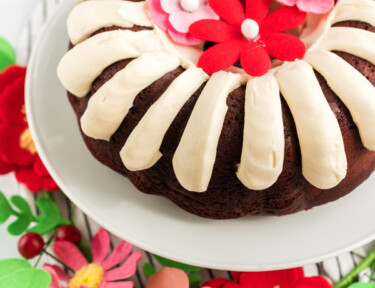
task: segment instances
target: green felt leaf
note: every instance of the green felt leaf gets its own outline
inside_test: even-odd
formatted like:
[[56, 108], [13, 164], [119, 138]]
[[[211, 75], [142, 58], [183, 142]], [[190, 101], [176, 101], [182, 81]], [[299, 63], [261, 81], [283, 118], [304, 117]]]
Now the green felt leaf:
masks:
[[146, 278], [147, 279], [148, 279], [157, 272], [156, 271], [156, 270], [153, 265], [147, 262], [143, 264], [142, 268], [144, 275]]
[[198, 267], [185, 264], [167, 259], [156, 255], [154, 255], [155, 259], [163, 266], [166, 267], [170, 267], [177, 268], [186, 272], [194, 272], [202, 270], [203, 268]]
[[0, 278], [0, 288], [48, 288], [51, 282], [51, 277], [49, 273], [45, 271], [31, 268], [22, 269], [6, 275]]
[[7, 67], [10, 65], [15, 64], [16, 60], [16, 57], [14, 49], [12, 47], [9, 42], [2, 37], [0, 37], [0, 71], [2, 71]]
[[192, 273], [188, 275], [189, 282], [190, 284], [190, 288], [198, 288], [200, 286], [201, 280], [202, 280], [200, 275], [195, 273]]
[[36, 217], [37, 224], [27, 231], [37, 233], [43, 235], [49, 232], [62, 225], [69, 224], [71, 223], [62, 217], [56, 204], [52, 199], [46, 198], [37, 198], [36, 203], [42, 215]]
[[29, 215], [29, 216], [33, 217], [33, 215], [30, 207], [26, 200], [20, 196], [16, 195], [15, 195], [10, 198], [10, 202], [17, 208], [20, 213]]
[[12, 273], [18, 270], [27, 268], [31, 268], [31, 266], [29, 262], [27, 260], [23, 259], [6, 259], [0, 261], [0, 278], [7, 274]]
[[78, 246], [79, 249], [85, 257], [88, 262], [92, 262], [92, 257], [91, 246], [89, 242], [83, 239], [82, 239], [80, 244]]
[[6, 222], [8, 219], [13, 213], [13, 211], [9, 203], [4, 194], [0, 191], [0, 225]]
[[28, 214], [21, 214], [20, 213], [19, 218], [9, 225], [7, 229], [8, 233], [14, 236], [18, 236], [24, 233], [27, 229], [33, 220], [33, 216]]
[[355, 283], [349, 286], [348, 288], [375, 288], [375, 284], [370, 283], [366, 283], [358, 282], [359, 283]]

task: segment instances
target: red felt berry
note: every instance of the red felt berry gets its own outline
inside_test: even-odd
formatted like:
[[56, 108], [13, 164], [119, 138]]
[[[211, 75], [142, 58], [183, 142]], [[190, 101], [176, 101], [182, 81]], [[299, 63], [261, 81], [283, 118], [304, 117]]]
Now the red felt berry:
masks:
[[55, 240], [64, 240], [72, 243], [79, 244], [81, 241], [82, 237], [81, 233], [75, 226], [71, 225], [63, 225], [58, 228], [55, 233]]
[[40, 254], [40, 253], [43, 249], [44, 245], [45, 244], [43, 239], [39, 234], [35, 233], [26, 233], [19, 239], [18, 244], [18, 250], [21, 255], [25, 258], [27, 259], [31, 259]]

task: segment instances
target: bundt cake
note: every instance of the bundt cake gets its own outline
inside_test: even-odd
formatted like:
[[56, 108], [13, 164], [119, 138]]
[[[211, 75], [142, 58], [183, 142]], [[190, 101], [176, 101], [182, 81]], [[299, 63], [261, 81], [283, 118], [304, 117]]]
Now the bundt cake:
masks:
[[[115, 171], [127, 177], [141, 192], [164, 196], [185, 210], [203, 217], [222, 219], [261, 214], [285, 215], [333, 201], [349, 193], [369, 177], [375, 168], [375, 0], [339, 0], [323, 11], [303, 10], [307, 1], [267, 0], [151, 0], [145, 1], [91, 0], [78, 2], [68, 18], [68, 30], [71, 43], [58, 68], [59, 79], [68, 92], [68, 97], [77, 117], [84, 141], [95, 158]], [[323, 6], [331, 1], [321, 1]], [[291, 2], [296, 5], [283, 6]]]

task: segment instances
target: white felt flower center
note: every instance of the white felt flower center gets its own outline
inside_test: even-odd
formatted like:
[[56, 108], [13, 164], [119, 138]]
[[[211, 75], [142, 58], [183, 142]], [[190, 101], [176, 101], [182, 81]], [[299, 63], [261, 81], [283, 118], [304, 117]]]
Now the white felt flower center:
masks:
[[184, 10], [188, 12], [194, 12], [198, 10], [200, 3], [200, 1], [198, 0], [180, 0], [180, 4], [183, 9]]
[[245, 19], [242, 24], [241, 27], [241, 31], [244, 36], [245, 37], [250, 40], [254, 40], [258, 37], [259, 33], [259, 26], [257, 22], [251, 19]]

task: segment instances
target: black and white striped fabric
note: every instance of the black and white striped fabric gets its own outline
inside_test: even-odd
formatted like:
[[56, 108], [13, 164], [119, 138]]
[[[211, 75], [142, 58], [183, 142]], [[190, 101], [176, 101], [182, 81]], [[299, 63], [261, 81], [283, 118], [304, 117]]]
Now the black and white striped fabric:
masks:
[[[18, 46], [16, 47], [18, 63], [21, 65], [27, 65], [33, 46], [42, 26], [53, 13], [60, 3], [68, 0], [39, 0], [29, 20], [27, 25], [21, 35]], [[361, 260], [360, 255], [365, 255], [365, 250], [361, 248], [355, 251], [333, 258], [327, 260], [323, 262], [304, 266], [306, 276], [321, 275], [327, 278], [330, 282], [334, 283], [338, 281], [355, 267]], [[70, 212], [74, 209], [74, 220], [76, 224], [81, 230], [85, 239], [90, 240], [99, 228], [99, 226], [71, 203], [62, 192], [56, 192], [56, 199], [64, 216], [68, 217], [73, 214]], [[138, 269], [136, 274], [132, 278], [136, 287], [142, 288], [146, 286], [146, 280], [142, 272], [142, 267], [143, 263], [148, 262], [152, 264], [159, 270], [161, 267], [152, 257], [148, 252], [144, 251], [142, 259], [138, 264]], [[218, 277], [231, 278], [231, 273], [227, 271], [220, 271], [208, 269], [204, 269], [200, 273], [202, 277], [203, 281]], [[37, 195], [29, 193], [22, 185], [19, 185], [19, 190], [22, 195], [28, 199], [31, 203], [35, 203], [35, 199]], [[112, 249], [121, 239], [111, 234], [111, 243]], [[370, 276], [370, 271], [365, 271], [361, 274], [364, 280]], [[46, 262], [51, 263], [51, 259], [45, 258], [40, 263]], [[141, 249], [135, 248], [135, 252]], [[35, 204], [33, 205], [36, 210]]]

